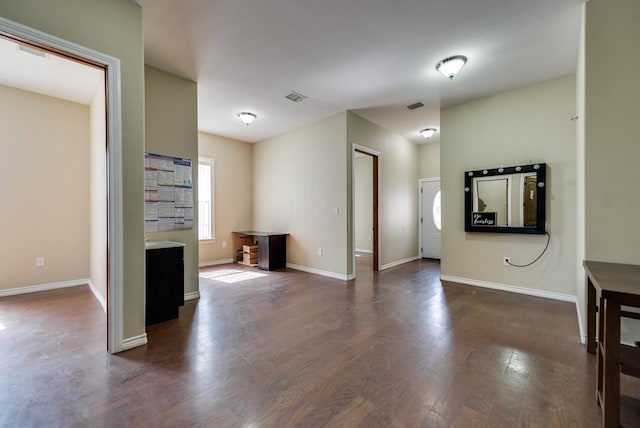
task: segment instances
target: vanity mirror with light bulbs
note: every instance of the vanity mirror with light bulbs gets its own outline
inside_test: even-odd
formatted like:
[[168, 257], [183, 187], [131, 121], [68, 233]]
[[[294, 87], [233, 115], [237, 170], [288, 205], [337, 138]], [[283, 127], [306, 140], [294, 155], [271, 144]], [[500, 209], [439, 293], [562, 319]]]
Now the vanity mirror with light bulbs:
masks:
[[541, 163], [535, 164], [468, 171], [465, 172], [465, 232], [471, 232], [538, 234], [544, 234], [546, 230], [546, 163]]

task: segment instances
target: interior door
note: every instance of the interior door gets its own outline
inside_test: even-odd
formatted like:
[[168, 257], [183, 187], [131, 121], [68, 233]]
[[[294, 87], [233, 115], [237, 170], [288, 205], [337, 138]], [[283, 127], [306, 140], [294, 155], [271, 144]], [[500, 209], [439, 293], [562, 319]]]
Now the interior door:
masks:
[[440, 180], [435, 180], [421, 183], [421, 192], [422, 216], [421, 220], [422, 228], [422, 258], [427, 258], [440, 259], [441, 255], [441, 201]]

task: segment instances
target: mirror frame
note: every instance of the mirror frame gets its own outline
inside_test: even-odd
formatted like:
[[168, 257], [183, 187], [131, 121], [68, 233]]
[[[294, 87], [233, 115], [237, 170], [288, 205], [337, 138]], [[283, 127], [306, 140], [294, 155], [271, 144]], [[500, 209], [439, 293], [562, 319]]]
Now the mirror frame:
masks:
[[[535, 164], [469, 171], [465, 171], [465, 186], [464, 190], [465, 206], [465, 232], [502, 233], [535, 234], [546, 234], [546, 189], [548, 185], [546, 181], [546, 163]], [[482, 226], [474, 226], [472, 223], [473, 203], [474, 191], [473, 179], [477, 177], [502, 176], [523, 173], [536, 173], [536, 181], [538, 185], [536, 189], [537, 204], [536, 209], [536, 227]]]

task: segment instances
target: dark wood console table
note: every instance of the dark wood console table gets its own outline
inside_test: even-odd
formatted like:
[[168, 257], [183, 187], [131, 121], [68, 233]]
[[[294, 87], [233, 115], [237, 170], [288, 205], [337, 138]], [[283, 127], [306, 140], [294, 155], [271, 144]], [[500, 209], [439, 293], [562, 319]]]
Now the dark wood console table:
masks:
[[[640, 349], [620, 344], [620, 329], [621, 317], [640, 318], [639, 314], [622, 310], [622, 306], [640, 307], [640, 265], [634, 265], [589, 261], [584, 261], [588, 284], [587, 321], [587, 352], [598, 354], [597, 399], [603, 410], [603, 427], [620, 427], [620, 372], [635, 376], [640, 376]], [[596, 342], [596, 320], [598, 320], [599, 332], [598, 338]]]
[[282, 268], [286, 268], [286, 233], [261, 232], [257, 231], [240, 231], [238, 232], [233, 232], [234, 238], [234, 248], [236, 252], [242, 250], [242, 246], [248, 238], [252, 243], [257, 241], [258, 247], [258, 268], [262, 270], [273, 270]]

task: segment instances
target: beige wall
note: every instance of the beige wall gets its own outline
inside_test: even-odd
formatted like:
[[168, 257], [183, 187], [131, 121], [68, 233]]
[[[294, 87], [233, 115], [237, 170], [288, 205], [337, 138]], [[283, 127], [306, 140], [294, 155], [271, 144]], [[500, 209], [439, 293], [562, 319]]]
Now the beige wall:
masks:
[[[351, 144], [356, 144], [370, 148], [381, 153], [379, 161], [379, 255], [382, 268], [406, 260], [417, 258], [418, 240], [418, 148], [415, 144], [404, 138], [366, 120], [352, 112], [348, 112], [348, 128], [347, 133], [349, 160], [351, 165]], [[351, 198], [351, 166], [349, 164], [349, 198]], [[353, 244], [350, 233], [349, 254], [352, 253]], [[352, 272], [351, 257], [348, 273]]]
[[577, 65], [576, 70], [576, 115], [574, 119], [576, 123], [576, 173], [577, 177], [576, 184], [576, 289], [577, 310], [581, 336], [586, 342], [586, 302], [587, 298], [585, 272], [583, 266], [583, 262], [585, 258], [585, 136], [585, 19], [586, 5], [582, 6], [582, 12]]
[[373, 237], [372, 233], [373, 225], [373, 157], [366, 155], [362, 155], [354, 159], [354, 220], [355, 242], [355, 249], [363, 251], [373, 251]]
[[[593, 0], [587, 3], [586, 16], [586, 133], [585, 150], [586, 172], [586, 258], [594, 260], [640, 264], [640, 240], [636, 232], [638, 223], [640, 170], [637, 166], [640, 156], [637, 121], [640, 116], [640, 79], [637, 74], [640, 62], [637, 43], [640, 38], [640, 2], [633, 0]], [[612, 67], [611, 64], [623, 64], [619, 67]]]
[[[172, 156], [191, 159], [192, 163], [192, 181], [194, 185], [194, 205], [197, 201], [197, 191], [198, 187], [197, 174], [198, 149], [197, 112], [197, 87], [195, 83], [149, 66], [145, 66], [145, 151]], [[185, 243], [184, 254], [184, 280], [185, 294], [199, 292], [198, 255], [197, 209], [195, 205], [194, 210], [194, 227], [186, 230], [146, 233], [145, 238], [151, 241], [162, 241], [167, 240]]]
[[[253, 220], [255, 229], [263, 231], [289, 233], [287, 241], [287, 263], [342, 277], [347, 274], [347, 192], [346, 111], [255, 144], [253, 154]], [[317, 254], [322, 248], [322, 255]]]
[[434, 178], [440, 176], [440, 142], [427, 143], [418, 145], [419, 178]]
[[133, 338], [143, 334], [145, 330], [144, 309], [144, 263], [143, 196], [144, 98], [143, 94], [144, 88], [142, 12], [139, 6], [127, 0], [58, 0], [54, 2], [47, 0], [3, 0], [0, 4], [0, 16], [117, 58], [121, 60], [123, 192], [123, 261], [123, 338]]
[[248, 143], [230, 139], [205, 133], [199, 133], [198, 138], [199, 155], [214, 159], [214, 179], [215, 239], [211, 241], [204, 241], [199, 244], [199, 260], [202, 265], [231, 260], [233, 256], [232, 231], [248, 230], [252, 229], [253, 173], [253, 145]]
[[[88, 156], [89, 144], [89, 108], [84, 105], [0, 85], [0, 183], [0, 199], [3, 207], [0, 211], [0, 223], [3, 227], [0, 249], [0, 290], [84, 279], [88, 278], [89, 218]], [[45, 257], [45, 267], [35, 267], [35, 257]]]
[[89, 277], [94, 288], [102, 298], [101, 303], [106, 305], [107, 291], [107, 226], [106, 175], [106, 134], [104, 78], [102, 78], [97, 87], [90, 108], [89, 177], [89, 220], [90, 224], [89, 249]]
[[[575, 76], [567, 76], [491, 96], [443, 110], [441, 117], [441, 173], [443, 201], [442, 259], [442, 276], [502, 285], [513, 286], [561, 294], [570, 298], [575, 295], [576, 225], [576, 137], [575, 124], [570, 119], [575, 113]], [[547, 229], [551, 235], [551, 243], [547, 254], [533, 266], [521, 269], [502, 266], [502, 256], [510, 256], [513, 263], [529, 263], [542, 251], [546, 242], [546, 236], [509, 234], [465, 233], [463, 221], [463, 173], [467, 170], [524, 164], [530, 162], [547, 162]]]
[[[586, 258], [592, 260], [640, 264], [640, 242], [638, 228], [640, 170], [637, 165], [640, 158], [640, 148], [637, 123], [640, 116], [640, 80], [637, 71], [640, 66], [640, 52], [636, 44], [640, 38], [640, 3], [636, 0], [591, 0], [586, 4], [585, 125], [585, 144]], [[640, 340], [640, 323], [636, 322], [633, 340]], [[627, 326], [622, 330], [628, 341], [631, 328]]]

